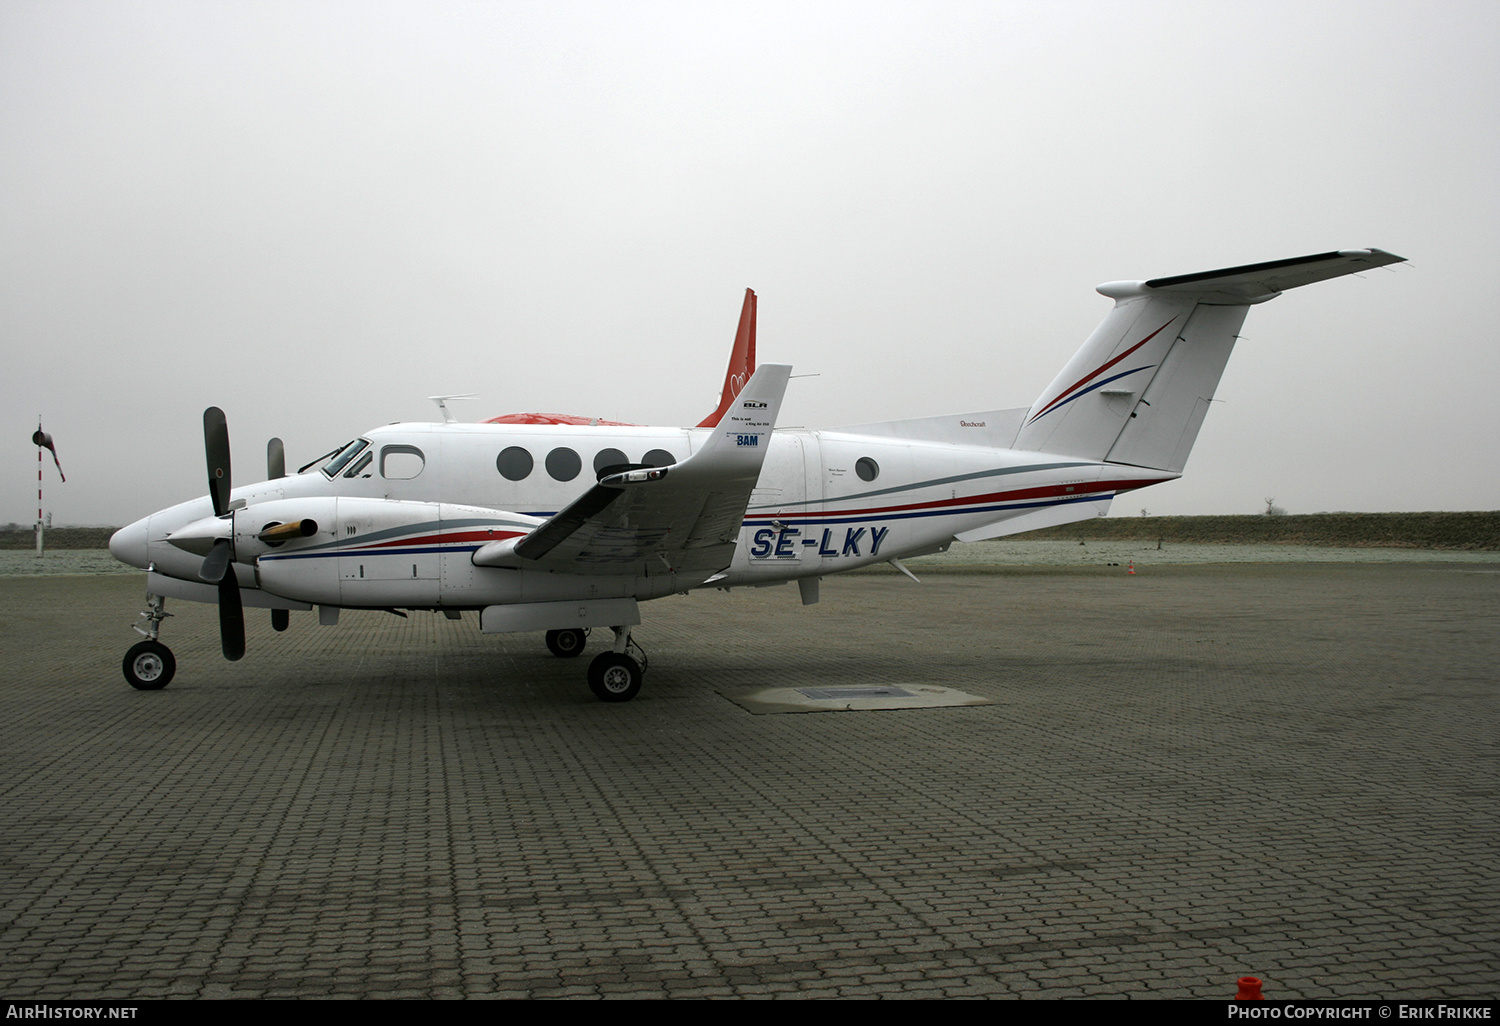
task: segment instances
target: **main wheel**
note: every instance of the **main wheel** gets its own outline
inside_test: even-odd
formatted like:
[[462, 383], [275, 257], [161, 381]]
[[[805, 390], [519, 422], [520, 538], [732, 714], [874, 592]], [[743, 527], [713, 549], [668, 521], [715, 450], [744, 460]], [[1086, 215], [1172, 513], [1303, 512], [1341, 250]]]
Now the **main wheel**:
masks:
[[578, 629], [547, 630], [545, 638], [547, 647], [555, 656], [567, 658], [577, 657], [583, 653], [586, 643], [586, 632]]
[[590, 688], [599, 699], [606, 702], [622, 702], [631, 700], [640, 690], [642, 683], [642, 671], [638, 663], [628, 655], [606, 652], [595, 658], [590, 665], [588, 675]]
[[148, 640], [136, 644], [127, 651], [123, 663], [124, 676], [132, 687], [139, 690], [156, 690], [164, 688], [175, 675], [175, 658], [166, 646], [156, 641]]

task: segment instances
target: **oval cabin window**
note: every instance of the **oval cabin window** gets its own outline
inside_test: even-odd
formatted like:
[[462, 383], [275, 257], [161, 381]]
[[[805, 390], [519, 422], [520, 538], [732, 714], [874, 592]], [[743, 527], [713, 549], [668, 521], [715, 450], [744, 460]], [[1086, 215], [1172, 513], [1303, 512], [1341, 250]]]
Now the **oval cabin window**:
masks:
[[581, 470], [582, 464], [579, 454], [570, 448], [560, 447], [551, 451], [546, 458], [545, 463], [546, 470], [550, 476], [559, 481], [570, 481], [577, 477]]
[[505, 449], [498, 456], [496, 462], [497, 469], [502, 476], [511, 481], [521, 481], [530, 475], [534, 466], [534, 460], [531, 454], [524, 448], [513, 446]]
[[598, 452], [593, 461], [593, 468], [597, 478], [603, 476], [605, 471], [610, 468], [628, 466], [628, 459], [624, 453], [618, 449], [608, 448]]

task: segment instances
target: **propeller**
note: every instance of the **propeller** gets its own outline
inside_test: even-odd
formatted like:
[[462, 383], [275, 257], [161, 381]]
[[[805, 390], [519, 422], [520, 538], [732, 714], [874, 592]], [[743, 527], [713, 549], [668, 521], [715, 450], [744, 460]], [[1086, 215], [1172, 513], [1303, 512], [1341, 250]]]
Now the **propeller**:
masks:
[[[267, 443], [267, 466], [268, 480], [275, 480], [286, 476], [284, 444], [280, 437], [273, 437]], [[297, 531], [295, 535], [290, 534], [283, 529], [288, 525], [280, 525], [276, 528], [268, 528], [260, 534], [259, 539], [263, 541], [279, 540], [290, 536], [308, 536], [316, 532], [316, 524], [312, 521], [303, 521], [296, 525]], [[289, 625], [289, 611], [285, 609], [271, 609], [271, 617], [273, 629], [279, 632], [287, 630]], [[304, 530], [304, 525], [312, 525], [312, 531]], [[270, 538], [266, 537], [274, 531], [278, 532]]]
[[[245, 655], [245, 634], [243, 608], [237, 577], [232, 568], [233, 545], [232, 536], [216, 539], [199, 572], [200, 579], [218, 586], [218, 602], [222, 650], [226, 659], [236, 661]], [[219, 407], [211, 407], [204, 411], [203, 419], [209, 490], [215, 517], [221, 517], [228, 513], [232, 482], [227, 421], [224, 413]]]

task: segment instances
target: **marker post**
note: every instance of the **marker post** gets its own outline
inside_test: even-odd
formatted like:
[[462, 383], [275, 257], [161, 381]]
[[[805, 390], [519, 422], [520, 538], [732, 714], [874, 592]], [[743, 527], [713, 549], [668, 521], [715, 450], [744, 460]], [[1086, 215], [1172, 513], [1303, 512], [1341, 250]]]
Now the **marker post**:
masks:
[[36, 554], [39, 558], [44, 552], [44, 532], [48, 522], [44, 519], [42, 491], [43, 461], [42, 451], [44, 448], [52, 452], [61, 480], [66, 481], [60, 465], [52, 437], [42, 430], [41, 420], [39, 415], [38, 427], [31, 440], [38, 448], [38, 511], [36, 525]]

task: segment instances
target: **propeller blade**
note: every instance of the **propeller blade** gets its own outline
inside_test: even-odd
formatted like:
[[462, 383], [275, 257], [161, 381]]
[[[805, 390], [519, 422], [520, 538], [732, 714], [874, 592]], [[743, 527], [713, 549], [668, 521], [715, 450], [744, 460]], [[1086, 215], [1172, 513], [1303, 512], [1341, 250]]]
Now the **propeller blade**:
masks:
[[279, 632], [287, 630], [289, 626], [289, 610], [277, 608], [271, 610], [272, 627]]
[[226, 419], [223, 411], [217, 407], [211, 407], [204, 411], [203, 418], [209, 489], [215, 515], [222, 515], [227, 511], [231, 492], [230, 449]]
[[227, 660], [234, 661], [241, 659], [245, 653], [245, 625], [240, 590], [236, 576], [231, 570], [218, 581], [220, 630], [223, 655]]
[[284, 445], [280, 438], [273, 437], [267, 444], [267, 456], [268, 480], [274, 480], [286, 476]]
[[[200, 580], [211, 583], [217, 583], [223, 580], [229, 567], [232, 554], [232, 545], [228, 538], [220, 538], [215, 541], [211, 550], [205, 558], [199, 573]], [[234, 577], [232, 573], [226, 576]]]

